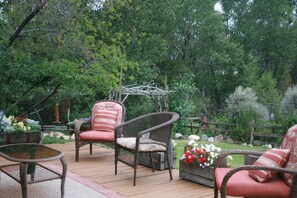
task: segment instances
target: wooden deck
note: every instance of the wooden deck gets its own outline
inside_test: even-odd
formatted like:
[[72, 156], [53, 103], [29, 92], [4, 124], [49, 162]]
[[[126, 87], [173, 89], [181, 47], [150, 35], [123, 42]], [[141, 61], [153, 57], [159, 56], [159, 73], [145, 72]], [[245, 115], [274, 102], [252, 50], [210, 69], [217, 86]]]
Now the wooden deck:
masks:
[[[133, 181], [133, 169], [119, 162], [118, 171], [118, 175], [114, 175], [114, 150], [100, 147], [93, 148], [93, 155], [89, 156], [88, 146], [82, 147], [81, 149], [79, 162], [75, 162], [75, 147], [73, 141], [72, 143], [47, 145], [53, 148], [63, 151], [65, 155], [65, 159], [68, 164], [68, 170], [81, 176], [100, 184], [105, 187], [126, 197], [133, 198], [139, 197], [144, 198], [159, 198], [157, 197], [167, 198], [184, 197], [213, 198], [213, 189], [191, 182], [179, 178], [179, 173], [177, 169], [173, 169], [173, 180], [170, 182], [168, 170], [152, 172], [151, 168], [148, 168], [143, 166], [139, 166], [137, 173], [136, 187], [132, 185]], [[0, 161], [0, 165], [8, 163], [3, 157]], [[61, 166], [60, 161], [53, 161], [50, 163]]]

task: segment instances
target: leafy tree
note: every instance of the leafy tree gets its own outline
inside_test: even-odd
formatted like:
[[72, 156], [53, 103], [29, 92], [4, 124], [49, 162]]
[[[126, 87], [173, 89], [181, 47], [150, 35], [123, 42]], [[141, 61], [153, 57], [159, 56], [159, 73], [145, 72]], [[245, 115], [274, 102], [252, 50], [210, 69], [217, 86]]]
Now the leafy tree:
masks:
[[277, 114], [278, 112], [281, 99], [281, 95], [279, 91], [277, 89], [276, 81], [273, 77], [272, 73], [268, 72], [261, 75], [261, 77], [256, 81], [256, 85], [253, 87], [255, 90], [259, 98], [259, 102], [265, 106], [268, 107], [270, 117], [271, 116]]
[[193, 97], [197, 97], [197, 90], [193, 81], [193, 76], [185, 75], [182, 79], [181, 81], [174, 81], [174, 82], [171, 87], [169, 96], [170, 102], [169, 108], [170, 110], [171, 111], [179, 113], [179, 114], [181, 118], [179, 121], [178, 126], [178, 130], [182, 129], [181, 128], [184, 123], [184, 119], [192, 116], [195, 109], [195, 105], [193, 102]]
[[270, 116], [275, 115], [279, 113], [279, 106], [281, 98], [281, 94], [279, 90], [278, 89], [276, 80], [273, 76], [271, 72], [266, 72], [262, 73], [260, 68], [257, 63], [257, 61], [254, 57], [250, 56], [249, 55], [250, 62], [244, 70], [245, 75], [244, 78], [244, 85], [252, 88], [257, 94], [259, 102], [265, 106], [267, 106], [269, 111]]
[[157, 1], [131, 1], [124, 0], [120, 1], [108, 1], [104, 3], [105, 7], [98, 15], [103, 19], [96, 24], [101, 39], [107, 43], [121, 45], [121, 47], [126, 53], [128, 59], [137, 61], [139, 65], [139, 69], [127, 70], [126, 74], [131, 74], [129, 78], [125, 78], [123, 83], [127, 84], [134, 83], [146, 83], [153, 80], [161, 85], [171, 84], [176, 79], [180, 79], [185, 73], [191, 73], [195, 75], [195, 83], [198, 89], [202, 91], [203, 95], [215, 103], [214, 107], [220, 108], [225, 98], [240, 84], [242, 84], [243, 68], [245, 67], [244, 54], [241, 46], [229, 40], [223, 33], [224, 28], [221, 15], [214, 10], [214, 6], [217, 1], [204, 1], [200, 0], [190, 1], [173, 0]]
[[284, 94], [286, 90], [290, 87], [292, 83], [291, 70], [288, 65], [285, 65], [284, 72], [281, 78], [280, 87], [281, 90], [280, 90], [282, 94]]
[[[227, 33], [231, 39], [241, 44], [244, 48], [246, 53], [257, 57], [259, 66], [263, 72], [271, 72], [276, 80], [279, 88], [285, 71], [284, 66], [288, 64], [296, 71], [296, 24], [296, 17], [294, 17], [296, 8], [296, 1], [260, 0], [255, 0], [251, 1], [247, 0], [220, 0], [224, 11], [224, 19], [227, 26]], [[296, 81], [293, 78], [293, 83]]]
[[[110, 89], [117, 89], [123, 74], [127, 69], [136, 66], [133, 62], [128, 61], [119, 46], [105, 43], [97, 38], [96, 30], [94, 26], [95, 21], [91, 17], [95, 10], [86, 2], [77, 0], [73, 0], [65, 2], [55, 1], [41, 1], [37, 3], [31, 0], [24, 3], [17, 1], [2, 1], [1, 6], [2, 11], [1, 18], [1, 26], [8, 27], [1, 38], [0, 57], [1, 60], [0, 69], [6, 73], [0, 77], [2, 86], [1, 93], [1, 109], [15, 109], [22, 110], [21, 103], [25, 106], [29, 105], [28, 98], [35, 96], [35, 102], [42, 92], [33, 91], [43, 89], [43, 94], [49, 91], [59, 84], [63, 84], [60, 97], [68, 97], [67, 93], [74, 97], [81, 97], [80, 102], [85, 103], [93, 102], [107, 96]], [[15, 105], [20, 105], [16, 108], [7, 108]], [[6, 112], [9, 113], [18, 113], [16, 112]]]

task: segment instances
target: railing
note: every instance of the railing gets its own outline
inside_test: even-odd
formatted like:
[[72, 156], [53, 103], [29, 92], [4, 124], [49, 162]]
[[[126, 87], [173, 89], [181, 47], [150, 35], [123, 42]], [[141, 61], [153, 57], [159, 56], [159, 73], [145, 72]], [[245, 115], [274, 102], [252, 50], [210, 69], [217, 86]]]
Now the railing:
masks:
[[209, 130], [217, 133], [224, 132], [233, 132], [236, 125], [234, 124], [218, 123], [214, 122], [210, 122], [204, 118], [196, 117], [192, 117], [188, 118], [185, 118], [190, 121], [190, 124], [188, 125], [184, 125], [184, 127], [189, 128], [190, 128], [192, 135], [194, 129], [197, 129], [196, 134], [200, 131], [198, 130]]
[[[286, 128], [285, 127], [275, 126], [261, 126], [263, 127], [257, 126], [253, 126], [255, 127], [251, 127], [250, 140], [250, 144], [253, 144], [255, 140], [255, 137], [275, 138], [284, 138], [285, 132], [286, 132]], [[277, 131], [281, 131], [281, 133], [277, 133]], [[268, 133], [267, 131], [268, 129]]]
[[[191, 117], [185, 119], [189, 121], [189, 124], [184, 125], [184, 127], [189, 128], [190, 128], [191, 132], [191, 134], [197, 134], [201, 131], [205, 131], [208, 130], [213, 132], [219, 135], [220, 134], [224, 135], [224, 133], [231, 133], [236, 132], [235, 128], [236, 124], [229, 124], [223, 123], [209, 122], [206, 120], [202, 118], [198, 117]], [[250, 129], [250, 144], [254, 144], [255, 138], [283, 138], [286, 131], [286, 127], [276, 126], [253, 126], [248, 129], [249, 131]], [[196, 132], [193, 131], [196, 129]]]

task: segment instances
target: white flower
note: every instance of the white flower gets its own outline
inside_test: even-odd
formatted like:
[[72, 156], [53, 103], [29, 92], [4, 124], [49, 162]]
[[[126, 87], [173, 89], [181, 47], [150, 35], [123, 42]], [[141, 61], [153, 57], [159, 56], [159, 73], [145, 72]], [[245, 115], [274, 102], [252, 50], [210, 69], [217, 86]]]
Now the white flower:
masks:
[[197, 147], [199, 145], [194, 141], [196, 140], [190, 140], [188, 143], [188, 145], [193, 147]]

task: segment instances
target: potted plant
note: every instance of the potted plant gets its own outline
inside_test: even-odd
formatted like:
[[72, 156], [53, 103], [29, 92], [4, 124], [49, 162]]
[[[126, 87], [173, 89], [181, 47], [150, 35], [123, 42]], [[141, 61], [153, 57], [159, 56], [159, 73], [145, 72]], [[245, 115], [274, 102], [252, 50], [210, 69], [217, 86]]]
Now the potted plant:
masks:
[[[213, 178], [213, 167], [216, 159], [222, 149], [212, 144], [202, 144], [199, 146], [194, 140], [190, 140], [185, 147], [184, 153], [179, 161], [179, 176], [184, 179], [188, 180], [205, 185], [210, 187], [214, 187]], [[227, 161], [220, 164], [221, 167], [227, 167]]]
[[26, 117], [19, 117], [21, 116], [16, 117], [12, 116], [7, 117], [2, 113], [4, 112], [0, 112], [0, 118], [2, 118], [0, 124], [0, 145], [6, 144], [17, 143], [40, 143], [42, 134], [41, 133], [41, 127], [38, 121], [33, 120]]

